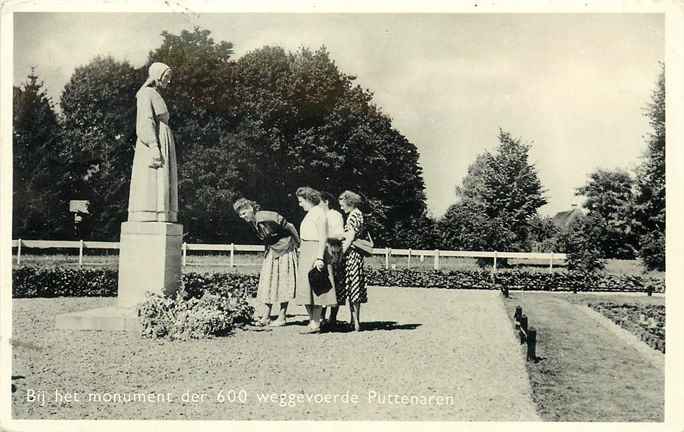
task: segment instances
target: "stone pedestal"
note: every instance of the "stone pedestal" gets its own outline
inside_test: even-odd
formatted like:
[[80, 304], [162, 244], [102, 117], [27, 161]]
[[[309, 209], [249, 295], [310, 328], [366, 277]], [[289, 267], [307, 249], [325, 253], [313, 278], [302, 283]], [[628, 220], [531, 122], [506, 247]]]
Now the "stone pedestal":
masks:
[[140, 323], [136, 308], [123, 308], [114, 306], [110, 307], [99, 308], [57, 315], [56, 320], [56, 328], [70, 330], [92, 330], [115, 331], [127, 331], [140, 332]]
[[81, 330], [116, 330], [139, 331], [139, 321], [137, 313], [137, 305], [144, 301], [146, 291], [174, 297], [180, 286], [182, 255], [181, 257], [183, 227], [179, 224], [156, 222], [129, 222], [122, 223], [121, 229], [118, 276], [118, 297], [116, 306], [63, 314], [56, 316], [56, 327], [60, 329]]
[[181, 274], [182, 225], [178, 224], [155, 222], [122, 222], [119, 256], [118, 283], [118, 307], [132, 307], [144, 301], [146, 291], [173, 297], [179, 289]]

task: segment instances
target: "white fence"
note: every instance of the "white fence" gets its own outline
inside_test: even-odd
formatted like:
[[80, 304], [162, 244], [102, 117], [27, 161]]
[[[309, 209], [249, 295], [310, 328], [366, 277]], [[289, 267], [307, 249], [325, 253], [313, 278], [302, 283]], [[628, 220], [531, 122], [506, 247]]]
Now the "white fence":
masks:
[[[411, 267], [412, 260], [422, 262], [427, 258], [433, 258], [433, 269], [440, 270], [440, 258], [493, 258], [493, 270], [496, 271], [498, 259], [534, 260], [548, 263], [549, 272], [553, 270], [554, 263], [566, 260], [566, 255], [559, 253], [543, 253], [467, 251], [424, 250], [377, 248], [372, 251], [374, 256], [384, 256], [384, 267], [388, 270], [390, 266], [391, 257], [405, 257], [407, 267]], [[21, 264], [22, 247], [45, 249], [51, 248], [70, 249], [78, 249], [78, 265], [82, 268], [84, 253], [87, 249], [95, 250], [100, 249], [119, 250], [119, 242], [75, 241], [24, 240], [20, 239], [12, 241], [12, 248], [16, 250], [16, 263]], [[264, 251], [264, 246], [258, 245], [212, 244], [196, 244], [182, 243], [182, 265], [187, 266], [187, 257], [188, 251], [204, 251], [229, 252], [229, 261], [226, 265], [236, 267], [235, 258], [236, 253], [245, 252], [253, 253]]]

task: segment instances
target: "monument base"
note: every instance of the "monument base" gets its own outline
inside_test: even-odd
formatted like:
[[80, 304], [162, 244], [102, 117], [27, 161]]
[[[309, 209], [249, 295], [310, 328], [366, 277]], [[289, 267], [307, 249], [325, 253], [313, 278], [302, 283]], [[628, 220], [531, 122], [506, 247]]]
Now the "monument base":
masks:
[[136, 308], [124, 308], [114, 306], [61, 314], [56, 317], [56, 328], [63, 330], [91, 330], [114, 331], [123, 331], [140, 332], [140, 324]]
[[174, 297], [180, 286], [182, 258], [182, 225], [178, 224], [158, 222], [140, 222], [131, 221], [122, 223], [119, 257], [118, 280], [118, 307], [132, 307], [144, 301], [146, 291], [170, 297]]
[[159, 222], [142, 222], [131, 221], [122, 223], [119, 250], [118, 285], [117, 306], [99, 308], [83, 311], [61, 314], [56, 317], [56, 327], [60, 329], [83, 330], [110, 330], [141, 331], [136, 306], [145, 300], [145, 292], [150, 292], [171, 297], [175, 296], [180, 286], [182, 255], [181, 257], [183, 225]]

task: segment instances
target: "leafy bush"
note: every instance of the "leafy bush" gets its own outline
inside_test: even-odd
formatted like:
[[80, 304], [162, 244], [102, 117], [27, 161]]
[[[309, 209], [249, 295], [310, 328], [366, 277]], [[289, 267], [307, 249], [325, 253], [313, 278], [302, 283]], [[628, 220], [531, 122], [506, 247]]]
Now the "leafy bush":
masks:
[[560, 249], [566, 252], [568, 269], [573, 270], [578, 270], [587, 273], [591, 273], [605, 268], [604, 255], [601, 246], [603, 237], [605, 233], [602, 221], [595, 217], [591, 216], [575, 220], [570, 226], [567, 233], [559, 235]]
[[139, 307], [142, 336], [152, 338], [167, 337], [180, 340], [195, 339], [226, 335], [232, 332], [233, 328], [251, 322], [254, 311], [253, 307], [247, 303], [243, 290], [225, 287], [215, 293], [205, 292], [199, 297], [192, 296], [183, 290], [179, 291], [174, 299], [157, 294], [148, 293], [145, 300]]
[[647, 269], [654, 270], [665, 271], [665, 237], [661, 232], [656, 231], [641, 237], [641, 245], [640, 256]]

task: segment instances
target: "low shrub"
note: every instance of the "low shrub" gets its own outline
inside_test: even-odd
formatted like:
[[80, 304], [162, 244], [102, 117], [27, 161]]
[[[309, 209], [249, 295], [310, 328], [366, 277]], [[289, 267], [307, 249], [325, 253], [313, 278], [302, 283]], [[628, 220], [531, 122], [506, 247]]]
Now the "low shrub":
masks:
[[[18, 268], [13, 271], [13, 282], [12, 293], [14, 298], [47, 297], [111, 297], [117, 295], [118, 271], [109, 269], [79, 269], [60, 267], [40, 267], [26, 266]], [[199, 298], [206, 292], [214, 294], [220, 294], [227, 290], [232, 292], [236, 290], [247, 296], [255, 297], [258, 283], [258, 276], [232, 273], [218, 273], [210, 274], [184, 273], [181, 282], [186, 295]]]
[[141, 325], [141, 333], [143, 337], [155, 338], [166, 337], [176, 340], [198, 339], [226, 335], [232, 332], [235, 327], [242, 326], [253, 321], [254, 308], [248, 304], [243, 290], [226, 287], [213, 293], [206, 291], [199, 297], [190, 295], [181, 289], [173, 299], [157, 294], [148, 293], [145, 300], [139, 307], [139, 313]]
[[13, 271], [13, 280], [12, 293], [14, 298], [35, 297], [68, 297], [72, 296], [95, 297], [106, 297], [117, 296], [117, 272], [109, 269], [77, 269], [62, 267], [38, 267], [26, 266], [18, 268]]
[[[411, 287], [465, 289], [499, 289], [504, 285], [510, 290], [584, 291], [645, 292], [649, 289], [657, 293], [665, 293], [665, 280], [637, 274], [612, 274], [601, 272], [564, 271], [551, 273], [519, 270], [501, 270], [494, 273], [488, 270], [429, 271], [404, 269], [400, 270], [375, 269], [366, 267], [366, 281], [369, 285], [393, 287]], [[13, 272], [13, 297], [102, 296], [117, 296], [117, 271], [105, 269], [82, 269], [21, 267]], [[186, 296], [200, 298], [206, 293], [221, 295], [227, 291], [253, 297], [257, 295], [258, 275], [233, 273], [215, 273], [209, 274], [187, 273], [182, 275], [182, 286]]]
[[518, 270], [492, 272], [483, 270], [434, 271], [367, 269], [366, 282], [372, 285], [406, 287], [466, 289], [499, 289], [504, 285], [510, 290], [573, 291], [604, 291], [627, 292], [645, 292], [649, 287], [655, 292], [663, 293], [666, 287], [663, 280], [635, 274], [614, 274], [591, 272], [570, 271], [549, 273]]

